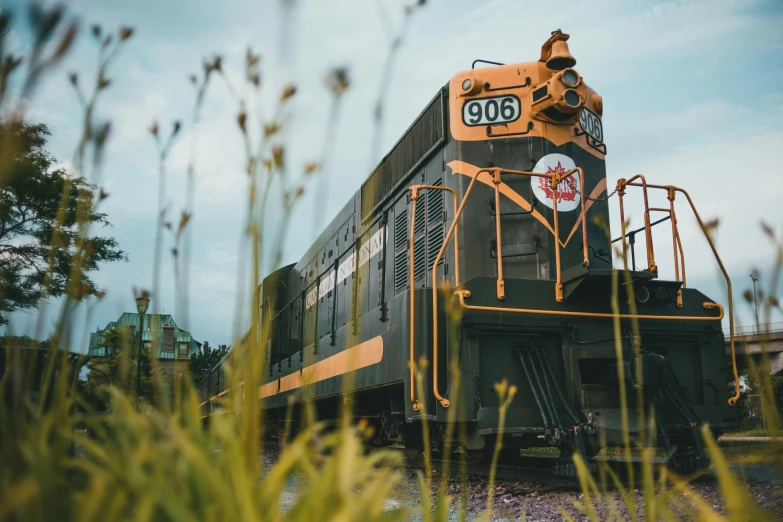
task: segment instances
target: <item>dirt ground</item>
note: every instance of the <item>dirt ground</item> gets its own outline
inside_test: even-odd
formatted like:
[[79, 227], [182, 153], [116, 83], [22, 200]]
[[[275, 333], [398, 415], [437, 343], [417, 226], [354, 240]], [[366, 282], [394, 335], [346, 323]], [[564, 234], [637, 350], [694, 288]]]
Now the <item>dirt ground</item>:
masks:
[[[576, 507], [585, 500], [581, 491], [518, 481], [498, 480], [495, 486], [492, 520], [561, 521], [565, 513], [577, 520], [585, 520], [585, 515]], [[783, 520], [783, 486], [775, 468], [759, 471], [752, 468], [741, 471], [735, 468], [737, 475], [766, 477], [767, 481], [751, 479], [744, 481], [744, 487], [748, 488], [759, 506]], [[465, 489], [467, 500], [467, 520], [474, 520], [486, 509], [488, 493], [488, 478], [482, 475], [468, 475]], [[420, 506], [421, 496], [415, 469], [404, 470], [403, 480], [387, 503], [389, 509], [405, 506]], [[631, 514], [617, 492], [608, 492], [592, 500], [600, 520], [608, 520], [616, 514], [622, 519], [631, 520]], [[725, 508], [719, 485], [714, 478], [707, 476], [691, 484], [692, 489], [719, 513], [725, 513]], [[281, 500], [283, 510], [290, 508], [296, 501], [297, 492], [307, 486], [303, 480], [295, 476], [290, 478]], [[447, 490], [456, 504], [463, 495], [463, 484], [461, 476], [457, 472], [449, 474]], [[642, 492], [635, 490], [635, 509], [640, 521], [643, 516], [643, 501]], [[433, 471], [433, 498], [443, 478], [437, 469]], [[264, 459], [267, 465], [273, 464], [277, 453], [270, 450]], [[450, 510], [452, 520], [458, 520], [457, 506], [453, 505]], [[692, 518], [687, 511], [679, 510], [678, 515], [684, 520]], [[691, 502], [681, 497], [682, 504], [689, 506]]]

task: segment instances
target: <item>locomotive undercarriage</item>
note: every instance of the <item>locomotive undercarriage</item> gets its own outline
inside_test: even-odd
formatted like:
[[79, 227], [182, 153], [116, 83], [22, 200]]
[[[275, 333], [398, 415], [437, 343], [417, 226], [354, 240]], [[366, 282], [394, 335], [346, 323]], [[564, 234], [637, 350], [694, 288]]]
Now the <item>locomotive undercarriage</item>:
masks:
[[[433, 367], [425, 371], [422, 386], [415, 389], [422, 410], [411, 410], [408, 381], [355, 391], [352, 398], [355, 419], [363, 419], [375, 428], [368, 443], [379, 446], [404, 446], [412, 456], [423, 451], [422, 422], [428, 422], [429, 440], [434, 456], [463, 452], [471, 463], [489, 461], [499, 432], [503, 432], [503, 464], [514, 464], [523, 449], [534, 447], [556, 448], [561, 456], [552, 462], [552, 474], [574, 478], [573, 454], [578, 453], [595, 467], [600, 449], [622, 447], [627, 437], [633, 447], [664, 447], [671, 467], [686, 474], [709, 465], [701, 440], [701, 427], [707, 423], [715, 432], [724, 429], [726, 391], [714, 386], [723, 380], [725, 369], [711, 364], [722, 358], [723, 337], [716, 321], [642, 321], [635, 333], [629, 321], [621, 321], [621, 359], [619, 370], [611, 318], [600, 321], [468, 310], [462, 317], [456, 333], [440, 337], [440, 391], [451, 399], [450, 410], [440, 406], [432, 392]], [[508, 307], [558, 309], [551, 301], [553, 281], [506, 279]], [[597, 301], [608, 303], [606, 277], [594, 274], [568, 297], [567, 309], [578, 310], [588, 306], [595, 311]], [[673, 309], [670, 303], [647, 303], [640, 312], [695, 314], [707, 299], [694, 289], [684, 289], [684, 308]], [[499, 430], [499, 406], [494, 384], [504, 379], [519, 389], [507, 412], [505, 425]], [[417, 322], [416, 355], [432, 360], [431, 323], [424, 315]], [[343, 397], [337, 395], [313, 401], [315, 419], [338, 419]], [[485, 278], [477, 278], [462, 285], [472, 292], [471, 302], [479, 304], [495, 289]], [[286, 408], [268, 410], [267, 421], [274, 426], [285, 426]], [[423, 315], [432, 309], [429, 290], [416, 291]], [[445, 366], [455, 357], [461, 374], [457, 387]], [[289, 432], [295, 434], [303, 413], [301, 404], [289, 415], [294, 421]], [[456, 415], [449, 447], [445, 445], [449, 414]], [[390, 303], [391, 315], [408, 308], [398, 297]], [[620, 373], [625, 384], [625, 406], [620, 399]], [[653, 289], [655, 283], [645, 280], [641, 282]], [[442, 316], [441, 326], [449, 322]]]
[[[499, 432], [503, 433], [501, 461], [505, 466], [523, 462], [520, 451], [530, 448], [557, 448], [560, 456], [552, 461], [551, 471], [555, 476], [576, 478], [573, 453], [579, 453], [592, 469], [596, 468], [595, 456], [605, 447], [622, 447], [625, 440], [620, 408], [575, 408], [569, 401], [568, 385], [558, 379], [544, 348], [528, 341], [511, 348], [518, 361], [518, 372], [523, 378], [516, 400], [522, 407], [510, 409], [509, 420], [502, 430], [488, 427], [481, 420], [497, 410], [488, 394], [483, 405], [479, 396], [475, 400], [474, 419], [454, 425], [448, 438], [446, 421], [428, 420], [429, 442], [434, 458], [458, 458], [462, 452], [471, 464], [489, 463]], [[667, 358], [653, 352], [639, 351], [635, 358], [630, 350], [624, 350], [624, 376], [627, 388], [628, 410], [627, 424], [632, 446], [654, 446], [665, 448], [669, 466], [682, 473], [690, 473], [709, 465], [701, 440], [701, 417], [674, 374]], [[399, 385], [357, 392], [353, 397], [354, 419], [363, 420], [373, 426], [372, 436], [366, 441], [372, 446], [404, 446], [410, 458], [423, 452], [422, 421], [406, 419], [403, 406], [404, 387]], [[299, 405], [285, 418], [285, 413], [270, 411], [266, 420], [282, 434], [281, 427], [290, 422], [290, 435], [296, 435], [302, 425], [303, 405]], [[318, 400], [312, 404], [316, 418], [338, 418], [343, 396]], [[616, 376], [606, 380], [606, 389], [613, 393], [619, 393], [618, 365], [604, 367], [605, 376]], [[643, 416], [635, 412], [638, 394], [643, 398]], [[650, 419], [654, 415], [656, 432], [650, 433]], [[526, 420], [538, 413], [538, 423]], [[641, 372], [633, 372], [634, 364], [641, 365]], [[595, 347], [599, 352], [615, 348]], [[597, 384], [588, 387], [595, 392]], [[639, 376], [647, 380], [639, 384]]]
[[[623, 447], [627, 439], [633, 447], [657, 447], [665, 449], [670, 467], [685, 474], [710, 465], [701, 442], [701, 427], [706, 424], [719, 433], [724, 428], [726, 392], [714, 386], [723, 379], [725, 368], [712, 367], [709, 362], [722, 359], [723, 335], [713, 320], [648, 320], [634, 333], [630, 321], [621, 320], [619, 371], [611, 318], [601, 321], [470, 310], [462, 317], [459, 333], [462, 394], [450, 394], [471, 412], [465, 426], [469, 439], [458, 440], [459, 428], [453, 430], [456, 442], [473, 462], [489, 458], [499, 431], [503, 433], [503, 462], [510, 463], [520, 457], [520, 450], [532, 447], [556, 447], [561, 455], [551, 469], [555, 475], [575, 477], [572, 455], [578, 453], [591, 463], [603, 447]], [[696, 316], [708, 300], [696, 290], [683, 289], [684, 308], [675, 308], [672, 301], [680, 285], [643, 279], [638, 283], [668, 297], [642, 306], [638, 314]], [[508, 308], [564, 309], [545, 302], [551, 294], [551, 281], [506, 280]], [[584, 306], [597, 310], [596, 301], [609, 304], [607, 272], [590, 275], [582, 288], [571, 293], [566, 310], [578, 311]], [[507, 412], [505, 425], [499, 429], [499, 403], [492, 386], [504, 379], [519, 390]], [[464, 285], [473, 295], [473, 303], [481, 303], [494, 289], [481, 277]], [[435, 447], [445, 424], [441, 423], [430, 427]], [[413, 439], [406, 444], [415, 450], [420, 441]], [[621, 374], [625, 392], [625, 401], [621, 401]], [[627, 313], [627, 303], [622, 303], [620, 312]]]

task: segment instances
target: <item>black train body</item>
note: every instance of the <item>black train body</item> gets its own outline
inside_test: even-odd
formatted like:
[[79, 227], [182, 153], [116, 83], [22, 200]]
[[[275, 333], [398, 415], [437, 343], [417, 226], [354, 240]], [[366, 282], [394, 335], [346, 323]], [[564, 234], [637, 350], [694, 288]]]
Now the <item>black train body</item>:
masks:
[[[430, 422], [437, 446], [453, 408], [465, 434], [458, 443], [473, 457], [480, 459], [499, 432], [512, 454], [522, 447], [549, 445], [561, 448], [564, 458], [577, 450], [589, 457], [598, 452], [600, 439], [617, 446], [623, 439], [620, 372], [624, 377], [630, 438], [677, 449], [671, 462], [684, 471], [707, 464], [697, 430], [705, 422], [718, 433], [734, 422], [727, 392], [731, 366], [726, 364], [720, 307], [698, 291], [684, 286], [679, 265], [675, 278], [663, 279], [650, 256], [647, 269], [637, 269], [635, 254], [628, 271], [612, 269], [608, 202], [637, 186], [630, 184], [614, 194], [607, 190], [601, 97], [584, 84], [565, 45], [568, 36], [557, 32], [544, 45], [539, 62], [474, 69], [457, 74], [437, 95], [298, 263], [281, 268], [267, 277], [259, 290], [260, 316], [272, 322], [266, 350], [266, 374], [259, 392], [268, 423], [283, 423], [289, 399], [313, 401], [322, 417], [336, 416], [345, 390], [354, 391], [356, 413], [376, 423], [376, 443], [403, 443], [414, 451], [420, 449], [420, 422]], [[199, 385], [206, 417], [227, 385], [219, 367]], [[493, 385], [504, 380], [518, 388], [503, 427], [499, 429], [499, 401]], [[612, 311], [613, 278], [617, 278], [621, 361], [617, 358]], [[643, 432], [636, 392], [643, 394], [645, 419], [655, 410], [658, 432]], [[421, 387], [411, 385], [410, 362], [428, 361]], [[449, 290], [438, 291], [437, 318], [433, 314], [433, 286]], [[454, 228], [455, 207], [451, 190], [460, 206], [458, 226]], [[537, 172], [551, 177], [537, 177], [508, 171]], [[566, 461], [555, 471], [573, 474]], [[634, 308], [625, 289], [633, 287]]]

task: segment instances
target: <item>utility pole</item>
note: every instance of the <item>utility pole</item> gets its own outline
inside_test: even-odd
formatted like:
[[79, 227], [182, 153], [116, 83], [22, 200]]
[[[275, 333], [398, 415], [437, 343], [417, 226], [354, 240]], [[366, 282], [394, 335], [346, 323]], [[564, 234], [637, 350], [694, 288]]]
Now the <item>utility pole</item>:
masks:
[[755, 332], [757, 336], [759, 333], [759, 316], [757, 295], [756, 288], [756, 282], [759, 280], [753, 274], [749, 274], [753, 282], [753, 290], [754, 304], [755, 314], [756, 330]]
[[137, 357], [136, 393], [136, 407], [139, 408], [140, 394], [140, 377], [142, 364], [141, 361], [143, 338], [144, 316], [149, 304], [149, 299], [148, 294], [144, 293], [140, 297], [136, 298], [137, 308], [139, 315], [139, 337]]

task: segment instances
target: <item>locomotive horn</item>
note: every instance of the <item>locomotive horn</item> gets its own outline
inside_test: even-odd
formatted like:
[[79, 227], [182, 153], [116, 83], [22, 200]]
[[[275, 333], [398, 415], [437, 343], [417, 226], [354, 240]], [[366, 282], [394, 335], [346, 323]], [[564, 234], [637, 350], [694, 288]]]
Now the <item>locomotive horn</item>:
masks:
[[540, 61], [545, 62], [548, 68], [554, 70], [560, 70], [572, 67], [576, 64], [576, 59], [570, 53], [567, 42], [570, 36], [557, 30], [553, 32], [551, 37], [543, 44], [541, 51], [541, 56]]

